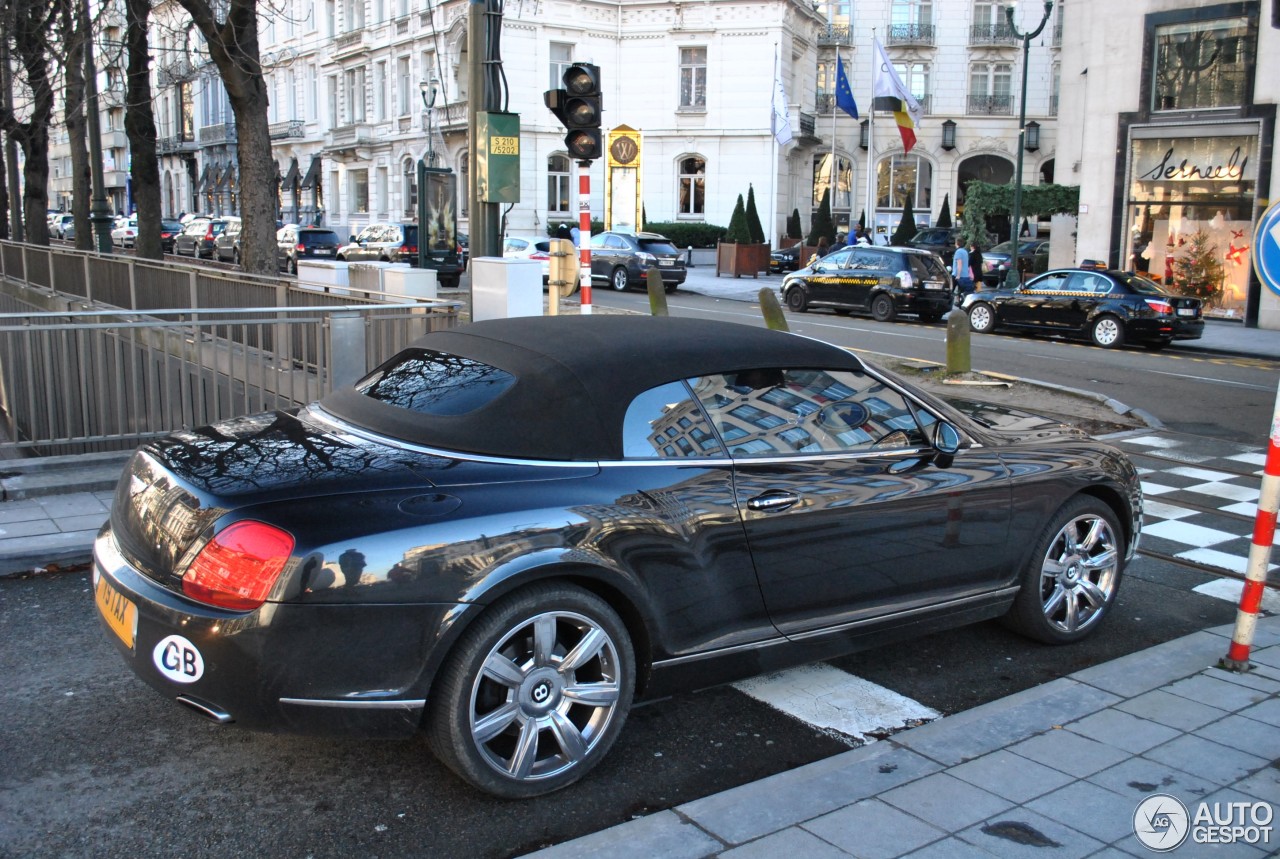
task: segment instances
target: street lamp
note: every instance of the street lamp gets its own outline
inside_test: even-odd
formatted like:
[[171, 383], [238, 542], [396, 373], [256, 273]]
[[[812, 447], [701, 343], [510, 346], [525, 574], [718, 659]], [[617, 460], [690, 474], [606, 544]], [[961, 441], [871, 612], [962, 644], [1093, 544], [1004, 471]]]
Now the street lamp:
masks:
[[952, 120], [948, 119], [942, 123], [942, 129], [943, 133], [941, 146], [945, 150], [950, 151], [956, 149], [956, 132], [957, 124]]
[[[1019, 140], [1017, 148], [1016, 170], [1011, 233], [1011, 262], [1006, 279], [1006, 284], [1011, 288], [1016, 288], [1020, 281], [1018, 266], [1019, 225], [1021, 221], [1021, 200], [1023, 173], [1023, 160], [1026, 131], [1026, 104], [1028, 80], [1028, 59], [1030, 42], [1043, 31], [1051, 14], [1053, 5], [1052, 0], [1045, 0], [1043, 18], [1039, 25], [1033, 32], [1022, 34], [1018, 29], [1014, 19], [1014, 6], [1005, 6], [1005, 13], [1011, 34], [1022, 41], [1023, 49], [1022, 78], [1019, 124]], [[1036, 134], [1038, 146], [1038, 125]]]
[[430, 80], [420, 81], [420, 90], [427, 121], [427, 154], [426, 159], [428, 167], [434, 167], [436, 156], [434, 149], [434, 143], [432, 126], [433, 122], [433, 112], [438, 92], [438, 81], [433, 75]]

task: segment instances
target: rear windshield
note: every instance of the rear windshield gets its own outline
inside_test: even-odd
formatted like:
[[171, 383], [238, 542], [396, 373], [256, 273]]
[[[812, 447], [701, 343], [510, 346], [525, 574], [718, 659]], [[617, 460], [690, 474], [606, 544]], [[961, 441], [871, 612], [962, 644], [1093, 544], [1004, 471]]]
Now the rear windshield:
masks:
[[463, 415], [486, 405], [504, 393], [514, 384], [515, 378], [510, 373], [477, 361], [432, 350], [412, 348], [402, 352], [356, 384], [357, 392], [373, 399], [419, 414], [445, 416]]
[[162, 230], [169, 231], [177, 231], [182, 229], [182, 223], [176, 220], [161, 220], [161, 226]]
[[299, 231], [298, 238], [300, 243], [309, 245], [314, 244], [339, 244], [340, 240], [337, 234], [331, 231]]
[[1128, 275], [1122, 274], [1117, 277], [1136, 293], [1153, 295], [1166, 296], [1170, 294], [1154, 282], [1136, 275]]
[[929, 280], [946, 280], [947, 272], [946, 268], [935, 255], [913, 254], [904, 254], [908, 259], [913, 275]]
[[418, 241], [418, 229], [417, 225], [405, 225], [401, 228], [403, 229], [404, 243], [410, 245], [417, 245]]
[[668, 240], [664, 239], [660, 240], [646, 239], [641, 238], [637, 240], [641, 250], [659, 256], [673, 256], [679, 253], [675, 246]]

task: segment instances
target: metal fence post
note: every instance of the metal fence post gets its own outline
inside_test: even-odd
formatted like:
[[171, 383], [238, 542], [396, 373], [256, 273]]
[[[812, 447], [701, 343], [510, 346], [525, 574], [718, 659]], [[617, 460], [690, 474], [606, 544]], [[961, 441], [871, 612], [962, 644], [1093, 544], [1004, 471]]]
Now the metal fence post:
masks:
[[360, 312], [337, 312], [330, 315], [330, 332], [328, 386], [327, 390], [333, 390], [352, 384], [366, 373], [365, 318]]

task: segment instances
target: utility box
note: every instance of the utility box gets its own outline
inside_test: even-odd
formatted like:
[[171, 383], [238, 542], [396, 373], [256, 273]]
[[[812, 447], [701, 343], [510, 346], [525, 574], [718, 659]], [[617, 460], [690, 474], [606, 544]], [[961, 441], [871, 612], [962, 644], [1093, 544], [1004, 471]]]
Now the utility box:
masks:
[[348, 296], [348, 263], [344, 261], [319, 262], [300, 259], [297, 264], [297, 281], [300, 288]]
[[375, 294], [384, 291], [383, 280], [383, 272], [393, 264], [382, 261], [371, 261], [367, 262], [350, 263], [348, 271], [348, 285], [352, 291], [374, 293], [366, 297], [376, 300], [381, 297]]
[[472, 260], [472, 320], [477, 321], [525, 316], [541, 316], [543, 309], [541, 265], [538, 261], [492, 257], [480, 257]]
[[402, 296], [407, 298], [434, 299], [438, 297], [437, 274], [436, 270], [415, 268], [405, 264], [394, 264], [383, 271], [383, 288], [389, 300], [391, 296]]

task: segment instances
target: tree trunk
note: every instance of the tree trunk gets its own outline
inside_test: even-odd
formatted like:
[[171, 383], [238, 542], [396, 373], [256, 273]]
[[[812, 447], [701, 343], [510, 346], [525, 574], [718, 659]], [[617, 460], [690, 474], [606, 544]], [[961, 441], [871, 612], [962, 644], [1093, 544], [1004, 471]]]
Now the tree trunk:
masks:
[[26, 242], [48, 246], [47, 208], [49, 127], [54, 103], [47, 48], [47, 38], [54, 10], [45, 5], [29, 0], [15, 8], [12, 38], [29, 95], [27, 121], [19, 123], [11, 110], [0, 110], [0, 124], [22, 146], [24, 157], [23, 222]]
[[161, 202], [155, 128], [150, 82], [148, 40], [148, 20], [152, 0], [126, 0], [127, 92], [125, 128], [131, 151], [131, 173], [134, 199], [137, 206], [138, 224], [135, 253], [139, 257], [160, 260], [163, 256], [160, 236]]
[[75, 247], [80, 250], [91, 250], [95, 247], [88, 217], [92, 192], [91, 183], [91, 168], [88, 156], [85, 105], [85, 41], [89, 36], [83, 24], [83, 16], [78, 14], [75, 0], [61, 0], [59, 12], [68, 52], [64, 69], [65, 79], [64, 94], [66, 123], [72, 168], [72, 210], [75, 220]]
[[268, 121], [269, 97], [262, 74], [259, 50], [256, 0], [229, 0], [229, 4], [216, 7], [226, 10], [225, 20], [220, 21], [207, 0], [178, 0], [206, 39], [210, 57], [218, 69], [229, 97], [236, 123], [238, 180], [243, 221], [241, 237], [242, 266], [246, 271], [274, 275], [277, 271], [275, 232], [277, 191], [275, 167], [271, 150]]

